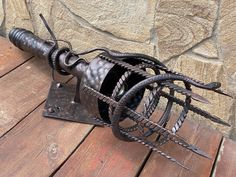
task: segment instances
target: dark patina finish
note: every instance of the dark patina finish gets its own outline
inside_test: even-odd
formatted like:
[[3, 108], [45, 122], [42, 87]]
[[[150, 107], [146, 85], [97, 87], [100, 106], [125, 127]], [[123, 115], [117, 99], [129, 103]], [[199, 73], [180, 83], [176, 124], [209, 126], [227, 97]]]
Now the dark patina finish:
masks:
[[[220, 89], [221, 84], [218, 82], [204, 83], [184, 75], [171, 70], [157, 59], [147, 55], [136, 53], [123, 53], [105, 48], [97, 48], [87, 51], [79, 53], [75, 53], [68, 47], [59, 48], [56, 41], [43, 40], [36, 36], [31, 32], [26, 29], [15, 28], [10, 31], [9, 37], [10, 41], [16, 46], [25, 51], [30, 52], [38, 57], [47, 59], [50, 66], [59, 73], [63, 75], [67, 75], [71, 74], [77, 78], [77, 86], [71, 86], [53, 82], [49, 94], [45, 107], [44, 116], [75, 121], [85, 123], [100, 125], [105, 125], [111, 128], [115, 136], [120, 139], [126, 141], [135, 141], [144, 145], [168, 159], [186, 168], [178, 161], [158, 149], [158, 146], [170, 141], [202, 156], [209, 158], [207, 154], [196, 147], [188, 143], [176, 134], [183, 124], [189, 111], [193, 112], [200, 115], [205, 118], [217, 123], [229, 126], [228, 123], [213, 115], [191, 104], [191, 100], [207, 103], [210, 101], [191, 91], [192, 86], [212, 91], [223, 95], [230, 96]], [[182, 107], [182, 109], [176, 121], [172, 126], [171, 131], [165, 128], [170, 121], [170, 114], [174, 103]], [[95, 51], [101, 51], [101, 53], [89, 63], [82, 58], [85, 55]], [[162, 113], [158, 119], [153, 114], [163, 98], [167, 100], [165, 104], [161, 103]], [[175, 93], [183, 95], [185, 99], [176, 98]], [[176, 81], [181, 82], [183, 87], [173, 83]]]

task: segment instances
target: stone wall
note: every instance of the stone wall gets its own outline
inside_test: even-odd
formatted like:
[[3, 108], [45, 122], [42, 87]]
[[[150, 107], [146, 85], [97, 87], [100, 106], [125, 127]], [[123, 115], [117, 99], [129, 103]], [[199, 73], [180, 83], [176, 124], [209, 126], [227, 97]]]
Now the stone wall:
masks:
[[207, 91], [198, 90], [194, 90], [212, 101], [211, 105], [198, 105], [231, 123], [232, 127], [229, 128], [210, 123], [192, 114], [188, 117], [212, 126], [220, 130], [233, 138], [236, 138], [236, 113], [236, 96], [236, 25], [235, 21], [236, 15], [236, 1], [228, 0], [134, 0], [95, 0], [91, 1], [75, 0], [0, 0], [0, 34], [5, 36], [13, 26], [22, 27], [32, 30], [37, 34], [44, 38], [49, 38], [49, 36], [40, 20], [38, 14], [42, 12], [58, 38], [70, 41], [73, 45], [75, 50], [80, 51], [97, 46], [103, 46], [117, 50], [125, 51], [140, 52], [155, 56], [172, 68], [194, 78], [199, 79], [205, 82], [218, 81], [222, 82], [223, 88], [233, 95], [234, 99], [230, 99]]

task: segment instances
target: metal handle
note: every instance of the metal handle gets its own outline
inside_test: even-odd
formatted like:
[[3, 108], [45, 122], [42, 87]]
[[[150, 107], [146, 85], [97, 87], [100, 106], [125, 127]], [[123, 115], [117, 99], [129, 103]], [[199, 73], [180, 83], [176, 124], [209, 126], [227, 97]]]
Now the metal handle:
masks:
[[33, 34], [31, 31], [25, 29], [19, 28], [13, 28], [9, 33], [9, 38], [12, 43], [17, 47], [24, 51], [25, 51], [29, 52], [38, 57], [47, 59], [51, 52], [55, 47], [55, 42], [50, 42], [42, 39]]

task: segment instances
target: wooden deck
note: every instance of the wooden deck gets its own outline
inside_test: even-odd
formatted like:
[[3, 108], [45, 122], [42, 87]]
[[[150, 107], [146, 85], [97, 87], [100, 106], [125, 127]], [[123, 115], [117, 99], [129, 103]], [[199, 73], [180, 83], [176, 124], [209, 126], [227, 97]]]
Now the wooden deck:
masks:
[[[196, 145], [209, 154], [213, 158], [209, 159], [201, 157], [173, 144], [167, 144], [162, 147], [168, 153], [186, 165], [190, 170], [188, 171], [169, 161], [139, 144], [135, 143], [129, 143], [120, 141], [114, 137], [110, 129], [96, 127], [89, 125], [56, 120], [42, 117], [43, 108], [50, 84], [51, 78], [51, 73], [46, 61], [35, 58], [15, 48], [5, 38], [0, 38], [0, 177], [46, 176], [91, 177], [154, 177], [206, 177], [210, 176], [219, 177], [231, 177], [236, 176], [236, 143], [224, 137], [218, 132], [189, 121], [184, 126], [179, 134], [189, 142]], [[60, 78], [65, 81], [70, 78]]]

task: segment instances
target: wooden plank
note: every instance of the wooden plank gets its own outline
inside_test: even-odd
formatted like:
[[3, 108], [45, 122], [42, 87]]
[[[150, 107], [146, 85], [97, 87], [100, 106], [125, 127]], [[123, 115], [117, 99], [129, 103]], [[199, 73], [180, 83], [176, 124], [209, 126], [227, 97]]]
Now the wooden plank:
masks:
[[227, 138], [224, 138], [217, 160], [215, 169], [213, 173], [212, 177], [235, 177], [236, 175], [236, 142], [231, 140]]
[[210, 128], [200, 126], [197, 124], [187, 120], [180, 131], [179, 135], [186, 139], [189, 143], [194, 144], [210, 155], [211, 159], [208, 159], [195, 154], [179, 146], [174, 145], [171, 143], [166, 144], [160, 148], [162, 150], [168, 154], [175, 158], [181, 162], [190, 169], [189, 171], [184, 169], [181, 167], [171, 162], [155, 153], [152, 153], [150, 157], [140, 175], [142, 177], [158, 176], [159, 177], [180, 177], [178, 176], [185, 177], [205, 177], [210, 176], [211, 170], [214, 163], [215, 158], [217, 154], [218, 148], [222, 139], [222, 135], [218, 132], [208, 129]]
[[43, 105], [42, 105], [17, 125], [0, 140], [0, 176], [7, 177], [32, 176], [37, 177], [48, 176], [53, 173], [55, 169], [57, 169], [59, 165], [61, 165], [81, 142], [84, 138], [90, 131], [92, 127], [91, 125], [82, 124], [71, 122], [45, 118], [41, 116], [43, 109]]
[[1, 136], [10, 129], [16, 124], [24, 117], [32, 111], [37, 106], [45, 100], [50, 85], [51, 77], [51, 72], [49, 67], [46, 61], [42, 59], [35, 58], [25, 63], [13, 71], [6, 75], [0, 79], [0, 112], [0, 136]]
[[[134, 142], [125, 142], [118, 139], [114, 136], [110, 128], [105, 128], [95, 127], [94, 129], [79, 148], [75, 152], [57, 172], [54, 176], [69, 176], [79, 176], [77, 177], [85, 176], [85, 177], [89, 176], [98, 177], [96, 176], [109, 177], [132, 177], [138, 175], [140, 169], [148, 156], [149, 156], [150, 150], [142, 145], [138, 143]], [[153, 117], [159, 118], [162, 114], [161, 112], [154, 112]]]
[[100, 176], [105, 177], [132, 177], [136, 175], [149, 151], [149, 150], [142, 145], [137, 143], [128, 142], [120, 141], [114, 136], [109, 128], [102, 128], [96, 127], [85, 140], [83, 143], [55, 175], [57, 177], [59, 176], [64, 177], [68, 176], [69, 177], [74, 176], [83, 177], [91, 176], [96, 177]]
[[19, 65], [25, 62], [32, 57], [32, 55], [28, 53], [26, 53], [22, 51], [17, 48], [6, 39], [7, 38], [0, 37], [0, 74], [0, 78], [5, 74], [17, 67]]

